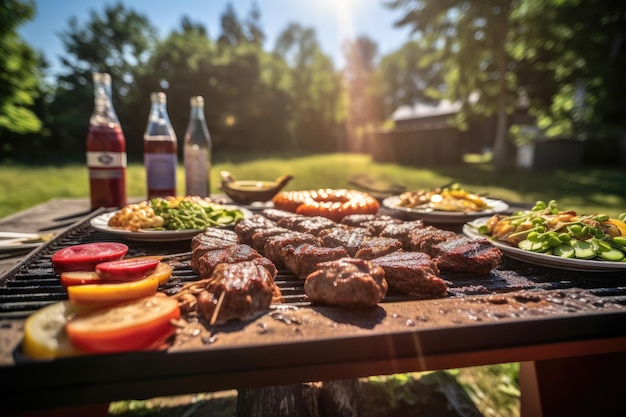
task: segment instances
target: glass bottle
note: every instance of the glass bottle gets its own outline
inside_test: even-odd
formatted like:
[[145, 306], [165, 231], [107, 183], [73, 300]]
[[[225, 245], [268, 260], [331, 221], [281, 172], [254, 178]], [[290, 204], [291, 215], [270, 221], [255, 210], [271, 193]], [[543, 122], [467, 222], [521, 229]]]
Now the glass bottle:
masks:
[[159, 197], [176, 196], [177, 147], [177, 138], [168, 116], [166, 107], [167, 101], [165, 93], [161, 92], [151, 93], [151, 108], [144, 136], [144, 162], [146, 170], [147, 188], [148, 199]]
[[90, 195], [91, 209], [102, 207], [122, 207], [126, 205], [126, 173], [127, 159], [125, 138], [112, 104], [111, 83], [110, 73], [93, 73], [94, 91], [94, 109], [90, 118], [86, 146], [86, 158], [89, 175]]
[[184, 139], [184, 155], [185, 177], [186, 195], [205, 197], [210, 197], [210, 175], [212, 151], [212, 145], [211, 138], [206, 123], [204, 113], [204, 101], [202, 96], [193, 96], [190, 101], [191, 108], [189, 121]]

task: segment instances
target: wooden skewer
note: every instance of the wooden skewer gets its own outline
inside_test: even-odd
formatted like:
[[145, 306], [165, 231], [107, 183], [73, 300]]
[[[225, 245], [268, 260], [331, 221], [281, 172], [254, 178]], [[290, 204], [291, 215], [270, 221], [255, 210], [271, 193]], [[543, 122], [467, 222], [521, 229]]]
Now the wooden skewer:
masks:
[[213, 326], [215, 323], [224, 298], [226, 293], [226, 291], [222, 291], [218, 300], [217, 304], [210, 321], [210, 325]]

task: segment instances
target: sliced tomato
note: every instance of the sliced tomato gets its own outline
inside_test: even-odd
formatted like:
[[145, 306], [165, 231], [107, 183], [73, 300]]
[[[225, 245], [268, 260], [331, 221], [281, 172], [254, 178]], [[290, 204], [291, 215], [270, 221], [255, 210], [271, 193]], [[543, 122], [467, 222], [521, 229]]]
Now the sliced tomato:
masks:
[[97, 242], [92, 243], [69, 246], [54, 253], [51, 258], [54, 271], [59, 274], [65, 271], [91, 271], [95, 270], [95, 266], [99, 263], [121, 259], [125, 256], [129, 249], [127, 245], [121, 243], [111, 242]]
[[[77, 285], [98, 284], [102, 284], [113, 283], [109, 280], [103, 279], [99, 274], [94, 271], [68, 271], [66, 272], [62, 272], [60, 276], [61, 284], [65, 287]], [[167, 263], [159, 262], [154, 270], [150, 275], [156, 277], [159, 281], [159, 285], [166, 283], [173, 273], [173, 267]]]
[[101, 277], [106, 280], [115, 281], [123, 281], [137, 279], [148, 275], [154, 271], [160, 261], [158, 258], [127, 258], [119, 260], [100, 263], [95, 267], [95, 272]]
[[164, 262], [160, 262], [154, 271], [151, 275], [157, 277], [160, 285], [164, 284], [168, 282], [173, 272], [173, 268], [171, 265]]
[[152, 275], [138, 280], [116, 283], [94, 284], [68, 286], [67, 291], [69, 300], [76, 303], [101, 303], [112, 304], [154, 295], [158, 289], [159, 281], [158, 276]]
[[147, 349], [170, 336], [175, 331], [175, 327], [171, 324], [171, 320], [180, 318], [180, 312], [178, 300], [164, 296], [151, 296], [99, 309], [85, 315], [79, 316], [67, 323], [66, 330], [71, 343], [77, 348], [88, 352], [107, 353]]
[[99, 276], [95, 271], [68, 271], [60, 273], [61, 284], [65, 287], [76, 285], [97, 284], [107, 283], [108, 281]]
[[25, 355], [31, 358], [40, 359], [47, 359], [59, 357], [73, 356], [84, 353], [76, 348], [72, 344], [67, 336], [65, 329], [66, 324], [76, 315], [88, 312], [94, 310], [97, 306], [87, 305], [77, 305], [68, 301], [64, 301], [49, 305], [38, 310], [29, 316], [26, 321], [24, 327], [24, 334], [22, 344], [22, 350]]

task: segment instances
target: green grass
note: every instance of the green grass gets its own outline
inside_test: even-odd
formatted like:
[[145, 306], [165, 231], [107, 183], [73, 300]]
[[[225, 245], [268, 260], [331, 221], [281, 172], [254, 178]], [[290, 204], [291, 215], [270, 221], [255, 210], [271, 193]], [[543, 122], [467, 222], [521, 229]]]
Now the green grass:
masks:
[[[590, 168], [574, 171], [560, 170], [545, 172], [512, 171], [501, 175], [494, 175], [490, 164], [481, 161], [449, 167], [424, 168], [375, 163], [369, 156], [358, 154], [332, 154], [305, 156], [270, 156], [261, 158], [248, 155], [221, 156], [213, 166], [211, 182], [213, 192], [219, 192], [219, 170], [229, 170], [239, 179], [257, 179], [272, 180], [287, 172], [295, 177], [285, 189], [333, 188], [354, 187], [348, 182], [351, 176], [365, 174], [378, 180], [404, 185], [408, 189], [431, 188], [456, 181], [469, 190], [486, 193], [493, 198], [533, 203], [538, 200], [556, 200], [561, 208], [575, 210], [581, 213], [601, 212], [613, 216], [626, 211], [626, 171], [618, 167], [608, 168]], [[85, 197], [89, 195], [87, 171], [83, 164], [56, 166], [5, 165], [0, 167], [0, 218], [55, 197]], [[146, 195], [144, 166], [140, 164], [130, 164], [127, 171], [127, 193], [129, 197], [141, 197]], [[178, 180], [179, 194], [184, 192], [184, 173], [179, 165]]]

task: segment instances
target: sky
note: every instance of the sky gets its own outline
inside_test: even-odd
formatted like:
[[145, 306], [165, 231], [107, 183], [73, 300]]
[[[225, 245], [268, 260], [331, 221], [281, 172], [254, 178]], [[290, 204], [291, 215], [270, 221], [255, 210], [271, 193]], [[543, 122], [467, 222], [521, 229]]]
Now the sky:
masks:
[[[407, 28], [394, 28], [393, 24], [402, 16], [400, 11], [387, 9], [382, 4], [384, 0], [256, 0], [261, 14], [261, 24], [266, 36], [264, 47], [267, 51], [273, 49], [277, 37], [290, 23], [295, 22], [306, 28], [314, 28], [322, 50], [333, 59], [336, 67], [341, 67], [343, 63], [341, 48], [344, 39], [365, 35], [377, 42], [379, 54], [385, 54], [397, 49], [408, 39], [410, 32]], [[117, 4], [118, 0], [35, 0], [36, 10], [35, 18], [18, 29], [19, 34], [31, 47], [43, 54], [51, 66], [51, 73], [56, 74], [60, 70], [59, 57], [65, 53], [59, 34], [67, 29], [70, 17], [76, 17], [81, 25], [88, 21], [92, 10], [101, 15], [107, 5]], [[240, 20], [244, 20], [249, 13], [255, 0], [123, 0], [124, 5], [147, 17], [151, 24], [159, 30], [159, 38], [164, 39], [173, 29], [179, 29], [182, 16], [189, 16], [193, 22], [203, 23], [208, 30], [209, 37], [215, 39], [220, 31], [220, 17], [226, 9], [228, 3], [232, 4]]]

